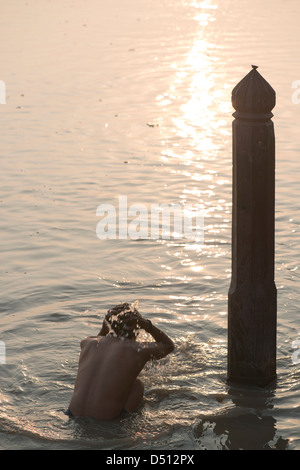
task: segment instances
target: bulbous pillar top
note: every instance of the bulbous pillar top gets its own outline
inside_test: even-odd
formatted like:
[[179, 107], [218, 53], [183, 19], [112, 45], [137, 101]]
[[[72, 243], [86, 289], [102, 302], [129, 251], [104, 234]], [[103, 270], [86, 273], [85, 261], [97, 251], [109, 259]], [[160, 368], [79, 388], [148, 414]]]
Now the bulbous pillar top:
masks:
[[234, 117], [242, 119], [269, 119], [274, 115], [270, 112], [274, 107], [276, 103], [276, 94], [274, 90], [271, 86], [262, 76], [257, 70], [258, 66], [252, 65], [252, 70], [236, 85], [232, 91], [232, 104], [235, 110]]

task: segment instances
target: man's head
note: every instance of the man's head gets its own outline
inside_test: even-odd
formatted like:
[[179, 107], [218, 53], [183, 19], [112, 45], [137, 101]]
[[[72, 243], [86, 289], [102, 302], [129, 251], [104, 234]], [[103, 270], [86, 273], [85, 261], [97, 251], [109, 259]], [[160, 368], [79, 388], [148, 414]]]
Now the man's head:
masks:
[[139, 326], [138, 325], [138, 317], [139, 313], [134, 306], [127, 303], [122, 303], [109, 310], [105, 317], [106, 320], [109, 326], [116, 335], [121, 338], [135, 339], [138, 333]]

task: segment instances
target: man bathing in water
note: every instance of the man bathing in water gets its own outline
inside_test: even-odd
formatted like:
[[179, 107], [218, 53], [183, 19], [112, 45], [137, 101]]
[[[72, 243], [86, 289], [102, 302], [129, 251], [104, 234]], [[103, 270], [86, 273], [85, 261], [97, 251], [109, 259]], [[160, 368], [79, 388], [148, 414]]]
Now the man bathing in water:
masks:
[[[118, 417], [122, 411], [132, 412], [137, 409], [143, 396], [144, 388], [143, 382], [137, 377], [147, 362], [152, 359], [161, 359], [173, 351], [174, 345], [171, 339], [159, 329], [153, 325], [150, 320], [144, 319], [136, 309], [127, 304], [121, 304], [108, 311], [104, 319], [102, 327], [98, 335], [85, 338], [81, 342], [81, 350], [76, 381], [67, 414], [72, 417], [79, 416], [87, 416], [100, 420], [108, 420]], [[156, 342], [140, 342], [136, 340], [138, 329], [143, 329], [153, 337]]]

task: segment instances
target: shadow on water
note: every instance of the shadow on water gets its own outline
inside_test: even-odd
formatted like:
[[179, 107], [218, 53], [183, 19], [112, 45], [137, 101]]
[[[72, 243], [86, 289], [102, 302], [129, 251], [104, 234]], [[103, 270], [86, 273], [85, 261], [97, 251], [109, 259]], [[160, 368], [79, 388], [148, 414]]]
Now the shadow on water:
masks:
[[[276, 421], [272, 415], [273, 403], [276, 385], [266, 389], [253, 387], [240, 386], [236, 384], [230, 384], [226, 398], [229, 398], [235, 406], [226, 409], [218, 415], [207, 415], [200, 418], [194, 429], [194, 435], [201, 449], [206, 450], [214, 449], [217, 450], [287, 450], [289, 443], [289, 439], [284, 439], [277, 434]], [[220, 401], [226, 399], [224, 394]]]

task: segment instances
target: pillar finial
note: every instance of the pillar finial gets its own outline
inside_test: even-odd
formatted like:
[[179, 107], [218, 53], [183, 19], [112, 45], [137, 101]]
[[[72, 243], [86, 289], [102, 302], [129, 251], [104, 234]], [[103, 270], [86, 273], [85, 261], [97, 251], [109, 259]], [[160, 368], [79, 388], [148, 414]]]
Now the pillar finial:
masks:
[[258, 66], [252, 65], [251, 71], [236, 85], [232, 91], [232, 105], [235, 110], [234, 117], [242, 119], [253, 119], [266, 120], [270, 119], [273, 115], [271, 111], [275, 106], [276, 100], [276, 96], [275, 92], [271, 86], [262, 76], [257, 70]]

